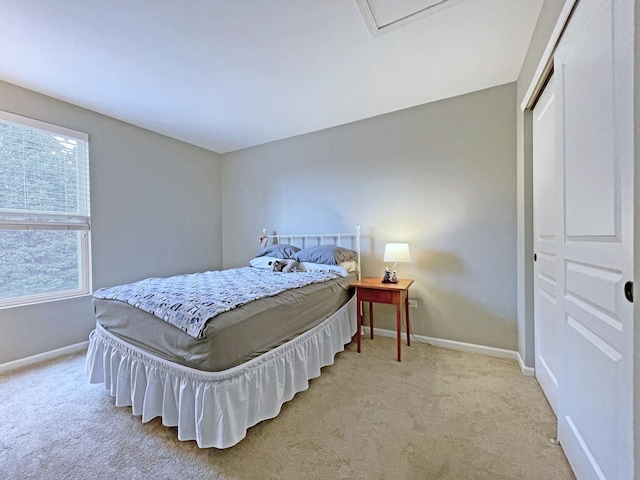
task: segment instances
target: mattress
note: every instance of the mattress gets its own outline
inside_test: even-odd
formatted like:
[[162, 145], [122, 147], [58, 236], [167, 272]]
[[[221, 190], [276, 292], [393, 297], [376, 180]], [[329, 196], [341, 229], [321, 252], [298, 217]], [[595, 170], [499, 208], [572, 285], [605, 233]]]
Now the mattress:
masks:
[[195, 339], [174, 326], [126, 303], [118, 300], [93, 299], [97, 323], [109, 332], [127, 342], [163, 359], [195, 369], [214, 372], [225, 370], [246, 362], [285, 343], [321, 323], [348, 302], [352, 295], [348, 285], [354, 281], [355, 273], [347, 276], [286, 291], [274, 296], [262, 298], [248, 303], [235, 309], [218, 315], [209, 321], [205, 329], [205, 338]]

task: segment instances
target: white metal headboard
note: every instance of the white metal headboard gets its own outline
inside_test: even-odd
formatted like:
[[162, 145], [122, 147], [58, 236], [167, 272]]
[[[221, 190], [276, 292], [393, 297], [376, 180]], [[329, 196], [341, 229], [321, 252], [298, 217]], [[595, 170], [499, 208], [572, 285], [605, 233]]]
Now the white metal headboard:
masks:
[[275, 240], [276, 243], [282, 243], [286, 240], [286, 243], [295, 244], [296, 240], [299, 240], [303, 248], [310, 246], [309, 241], [311, 240], [313, 245], [317, 245], [334, 244], [342, 247], [342, 241], [346, 239], [350, 239], [351, 245], [348, 247], [353, 249], [353, 242], [355, 242], [355, 250], [357, 254], [357, 258], [358, 270], [357, 275], [359, 280], [361, 277], [361, 258], [360, 225], [356, 225], [356, 232], [346, 233], [330, 233], [308, 234], [275, 234], [271, 235], [267, 234], [267, 230], [263, 228], [263, 233], [259, 241], [266, 246], [266, 242], [270, 239]]

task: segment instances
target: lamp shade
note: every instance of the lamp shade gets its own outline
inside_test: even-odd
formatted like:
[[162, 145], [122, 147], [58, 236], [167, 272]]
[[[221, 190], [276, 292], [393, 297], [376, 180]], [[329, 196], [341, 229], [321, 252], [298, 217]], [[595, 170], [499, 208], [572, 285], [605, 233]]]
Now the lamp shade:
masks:
[[385, 246], [384, 258], [384, 262], [393, 262], [397, 263], [406, 262], [411, 262], [409, 247], [408, 243], [387, 243]]

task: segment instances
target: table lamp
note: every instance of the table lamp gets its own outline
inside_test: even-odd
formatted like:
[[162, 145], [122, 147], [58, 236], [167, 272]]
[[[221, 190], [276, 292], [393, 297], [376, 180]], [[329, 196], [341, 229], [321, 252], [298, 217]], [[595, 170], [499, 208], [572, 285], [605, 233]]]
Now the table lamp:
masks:
[[394, 262], [394, 264], [390, 271], [387, 266], [382, 282], [385, 283], [396, 283], [398, 282], [395, 269], [397, 263], [411, 262], [409, 247], [408, 243], [388, 243], [385, 245], [384, 262]]

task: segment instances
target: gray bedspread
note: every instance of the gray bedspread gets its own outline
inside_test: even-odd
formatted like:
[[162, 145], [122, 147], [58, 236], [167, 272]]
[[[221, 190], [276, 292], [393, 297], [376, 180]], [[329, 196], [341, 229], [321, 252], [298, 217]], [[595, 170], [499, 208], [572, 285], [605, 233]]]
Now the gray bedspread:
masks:
[[290, 274], [249, 267], [203, 272], [161, 278], [151, 278], [128, 284], [98, 290], [92, 295], [97, 299], [120, 300], [155, 316], [175, 326], [195, 338], [204, 338], [207, 321], [220, 314], [263, 297], [273, 296], [286, 290], [296, 288], [338, 277], [337, 273], [325, 271], [297, 272]]
[[207, 371], [221, 371], [243, 363], [288, 341], [322, 322], [346, 303], [352, 295], [348, 287], [354, 280], [355, 273], [344, 278], [338, 278], [285, 291], [273, 296], [255, 300], [218, 315], [207, 322], [202, 338], [193, 338], [174, 326], [130, 305], [123, 301], [93, 298], [93, 303], [98, 323], [110, 332], [132, 344], [162, 358], [190, 367]]

